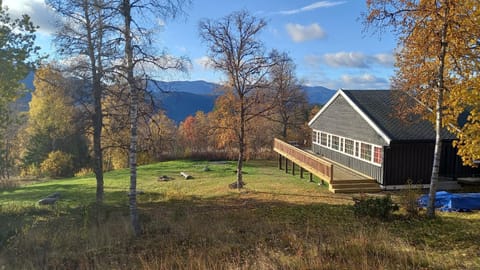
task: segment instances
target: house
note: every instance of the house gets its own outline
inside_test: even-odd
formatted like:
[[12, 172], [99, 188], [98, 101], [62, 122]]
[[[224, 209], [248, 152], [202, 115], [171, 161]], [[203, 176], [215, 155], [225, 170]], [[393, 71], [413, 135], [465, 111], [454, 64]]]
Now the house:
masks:
[[[318, 155], [376, 179], [382, 189], [396, 189], [404, 187], [409, 179], [416, 185], [427, 186], [430, 181], [434, 149], [435, 132], [433, 126], [430, 122], [419, 117], [411, 121], [398, 117], [396, 102], [398, 95], [407, 95], [399, 91], [387, 90], [338, 90], [334, 95], [309, 123], [313, 131], [312, 136], [312, 151]], [[467, 177], [480, 174], [480, 169], [463, 166], [461, 160], [452, 144], [455, 137], [445, 129], [442, 133], [443, 138], [440, 173], [441, 179], [454, 180], [459, 177]], [[411, 102], [416, 102], [413, 98], [409, 97]]]

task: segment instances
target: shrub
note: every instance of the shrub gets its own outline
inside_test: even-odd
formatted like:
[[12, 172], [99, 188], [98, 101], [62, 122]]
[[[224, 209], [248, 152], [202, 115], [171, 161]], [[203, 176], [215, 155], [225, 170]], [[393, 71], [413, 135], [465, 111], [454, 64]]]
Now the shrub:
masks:
[[413, 181], [409, 179], [407, 181], [407, 187], [406, 189], [401, 191], [400, 196], [400, 203], [407, 213], [408, 216], [413, 217], [418, 216], [419, 212], [419, 209], [418, 200], [420, 196], [420, 189], [413, 186]]
[[50, 177], [69, 177], [73, 176], [73, 171], [74, 167], [73, 165], [72, 156], [68, 154], [61, 151], [54, 151], [49, 153], [47, 158], [41, 163], [40, 168], [43, 174]]
[[83, 168], [81, 169], [77, 172], [75, 174], [76, 177], [80, 177], [93, 175], [94, 173], [92, 169], [93, 168]]
[[354, 206], [354, 213], [358, 216], [366, 216], [383, 219], [389, 219], [394, 211], [399, 211], [399, 206], [392, 201], [390, 195], [385, 196], [381, 197], [368, 197], [364, 195], [353, 199], [355, 203]]
[[38, 165], [32, 164], [29, 165], [23, 168], [22, 169], [20, 172], [20, 176], [23, 177], [31, 177], [38, 178], [43, 177], [42, 173]]

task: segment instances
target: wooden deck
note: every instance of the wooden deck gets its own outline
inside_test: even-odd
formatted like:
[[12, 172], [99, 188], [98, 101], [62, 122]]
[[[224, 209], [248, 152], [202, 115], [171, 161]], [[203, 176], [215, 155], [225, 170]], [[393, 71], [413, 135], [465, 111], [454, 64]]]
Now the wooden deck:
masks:
[[285, 169], [288, 173], [288, 161], [292, 161], [292, 173], [295, 174], [295, 166], [300, 166], [300, 175], [303, 176], [303, 170], [305, 170], [321, 179], [329, 184], [329, 190], [335, 193], [348, 193], [371, 192], [378, 192], [382, 190], [374, 179], [368, 176], [362, 174], [342, 165], [318, 156], [310, 152], [300, 149], [278, 139], [274, 139], [274, 151], [279, 154], [279, 167], [282, 168], [282, 157], [285, 158]]

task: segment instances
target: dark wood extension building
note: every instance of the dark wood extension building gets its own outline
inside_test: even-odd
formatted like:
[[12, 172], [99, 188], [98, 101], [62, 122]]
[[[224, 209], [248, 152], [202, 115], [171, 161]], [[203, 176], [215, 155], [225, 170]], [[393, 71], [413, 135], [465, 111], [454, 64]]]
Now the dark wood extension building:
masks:
[[[312, 151], [319, 156], [340, 164], [375, 179], [382, 189], [396, 189], [404, 187], [409, 179], [415, 184], [425, 186], [429, 184], [431, 175], [435, 134], [433, 126], [429, 121], [418, 119], [414, 121], [405, 121], [396, 116], [395, 99], [399, 91], [383, 90], [338, 90], [336, 93], [308, 124], [312, 129]], [[478, 168], [463, 166], [461, 160], [452, 144], [455, 137], [445, 129], [442, 134], [443, 139], [440, 174], [443, 180], [455, 180], [459, 177], [479, 176], [480, 172]]]

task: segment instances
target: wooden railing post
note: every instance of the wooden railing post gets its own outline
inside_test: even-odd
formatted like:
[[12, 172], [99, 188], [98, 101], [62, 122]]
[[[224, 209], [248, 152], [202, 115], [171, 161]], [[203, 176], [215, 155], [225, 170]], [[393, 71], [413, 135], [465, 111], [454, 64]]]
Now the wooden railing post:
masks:
[[331, 181], [329, 181], [331, 185], [333, 182], [333, 177], [334, 169], [333, 171], [333, 166], [331, 163], [330, 168], [330, 179], [329, 180]]

